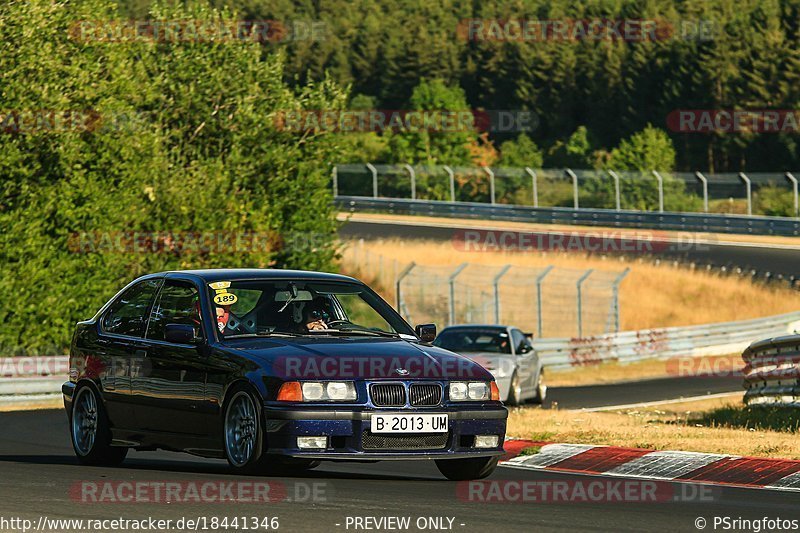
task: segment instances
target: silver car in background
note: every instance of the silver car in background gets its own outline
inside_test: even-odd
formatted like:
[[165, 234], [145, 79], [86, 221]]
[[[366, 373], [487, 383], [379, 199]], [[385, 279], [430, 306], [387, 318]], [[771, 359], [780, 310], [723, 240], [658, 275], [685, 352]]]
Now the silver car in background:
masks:
[[515, 327], [500, 325], [455, 325], [443, 329], [432, 344], [470, 358], [480, 364], [492, 373], [499, 388], [501, 401], [509, 405], [518, 405], [528, 400], [538, 403], [543, 403], [546, 396], [546, 385], [544, 384], [542, 364], [530, 341], [530, 337]]

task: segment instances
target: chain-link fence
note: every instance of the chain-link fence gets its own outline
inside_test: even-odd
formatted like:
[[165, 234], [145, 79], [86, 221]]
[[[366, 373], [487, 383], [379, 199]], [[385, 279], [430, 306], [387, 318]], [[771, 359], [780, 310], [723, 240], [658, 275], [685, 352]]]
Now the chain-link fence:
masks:
[[733, 214], [798, 217], [798, 185], [794, 173], [721, 173], [593, 170], [514, 168], [351, 164], [335, 166], [333, 177], [334, 195], [498, 204], [529, 205], [535, 207], [551, 207], [588, 208], [662, 212], [711, 212]]
[[619, 330], [619, 305], [618, 288], [628, 271], [584, 270], [548, 266], [539, 268], [510, 265], [490, 265], [470, 263], [448, 266], [435, 266], [412, 262], [402, 262], [371, 252], [364, 246], [352, 246], [345, 249], [343, 259], [348, 270], [377, 286], [411, 324], [434, 323], [440, 326], [468, 323], [477, 324], [511, 324], [542, 337], [585, 337]]

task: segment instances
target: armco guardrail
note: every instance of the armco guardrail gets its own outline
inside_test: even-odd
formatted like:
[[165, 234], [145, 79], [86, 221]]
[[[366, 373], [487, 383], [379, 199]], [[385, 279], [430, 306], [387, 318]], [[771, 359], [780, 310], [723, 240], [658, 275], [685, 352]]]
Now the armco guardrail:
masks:
[[590, 226], [619, 227], [681, 231], [794, 236], [800, 235], [800, 221], [793, 218], [696, 213], [645, 212], [641, 211], [552, 207], [533, 207], [505, 204], [490, 204], [470, 202], [454, 202], [349, 196], [336, 196], [334, 201], [339, 210], [353, 212], [368, 212], [469, 219], [510, 221]]
[[41, 357], [14, 357], [0, 358], [0, 404], [30, 402], [53, 399], [59, 399], [61, 392], [61, 385], [67, 378], [69, 365], [67, 356], [45, 356]]
[[787, 335], [754, 342], [744, 350], [742, 357], [745, 361], [744, 378], [745, 393], [744, 400], [747, 405], [778, 405], [800, 407], [800, 335]]
[[780, 336], [800, 330], [800, 311], [786, 314], [756, 319], [696, 326], [630, 331], [584, 338], [541, 339], [533, 342], [546, 367], [565, 368], [595, 364], [608, 361], [630, 362], [654, 358], [693, 357], [712, 355], [725, 355], [741, 351], [755, 340], [770, 336]]

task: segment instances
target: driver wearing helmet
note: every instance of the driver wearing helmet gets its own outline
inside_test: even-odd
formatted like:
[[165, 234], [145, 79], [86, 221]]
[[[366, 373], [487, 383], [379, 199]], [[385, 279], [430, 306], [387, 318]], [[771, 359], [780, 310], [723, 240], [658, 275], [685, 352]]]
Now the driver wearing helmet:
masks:
[[303, 322], [308, 331], [315, 331], [328, 329], [328, 323], [331, 319], [326, 300], [318, 297], [306, 305], [303, 311]]

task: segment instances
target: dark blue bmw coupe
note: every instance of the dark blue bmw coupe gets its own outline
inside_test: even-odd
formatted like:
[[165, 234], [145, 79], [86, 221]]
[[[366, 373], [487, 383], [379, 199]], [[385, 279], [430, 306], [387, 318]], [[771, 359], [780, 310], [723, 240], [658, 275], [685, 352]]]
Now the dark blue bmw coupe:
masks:
[[62, 386], [75, 454], [85, 464], [119, 464], [130, 450], [178, 450], [205, 457], [225, 458], [234, 470], [254, 472], [313, 468], [322, 460], [434, 460], [442, 474], [452, 480], [479, 479], [492, 473], [503, 450], [507, 414], [491, 374], [469, 359], [430, 344], [436, 335], [434, 324], [412, 327], [369, 287], [350, 277], [316, 272], [240, 269], [166, 272], [144, 276], [127, 285], [91, 319], [78, 324], [71, 344], [69, 381]]

